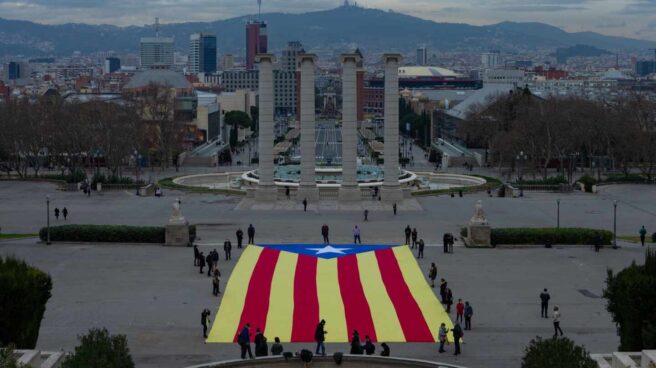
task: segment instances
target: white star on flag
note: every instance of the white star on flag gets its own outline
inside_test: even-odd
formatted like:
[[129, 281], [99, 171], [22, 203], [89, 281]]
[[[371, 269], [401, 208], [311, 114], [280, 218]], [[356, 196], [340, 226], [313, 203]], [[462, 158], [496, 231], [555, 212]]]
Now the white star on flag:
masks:
[[350, 248], [335, 248], [329, 245], [328, 245], [321, 248], [308, 248], [308, 249], [316, 252], [316, 255], [327, 253], [341, 254], [345, 254], [344, 251], [352, 249]]

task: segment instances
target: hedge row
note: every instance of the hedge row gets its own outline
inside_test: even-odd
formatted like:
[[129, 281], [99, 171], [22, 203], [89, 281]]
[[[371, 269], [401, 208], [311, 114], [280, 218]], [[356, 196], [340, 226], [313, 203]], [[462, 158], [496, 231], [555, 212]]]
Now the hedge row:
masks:
[[527, 245], [534, 244], [543, 245], [548, 241], [552, 244], [581, 245], [594, 245], [597, 236], [601, 236], [601, 241], [602, 245], [606, 245], [611, 244], [612, 237], [613, 235], [611, 231], [585, 228], [493, 228], [491, 234], [491, 243], [495, 245], [500, 244], [509, 244], [507, 245], [518, 244]]
[[[111, 225], [64, 225], [59, 226], [50, 227], [50, 241], [56, 241], [79, 242], [106, 242], [129, 243], [165, 243], [165, 227], [139, 226]], [[47, 228], [42, 228], [39, 233], [40, 240], [45, 241], [47, 237]]]

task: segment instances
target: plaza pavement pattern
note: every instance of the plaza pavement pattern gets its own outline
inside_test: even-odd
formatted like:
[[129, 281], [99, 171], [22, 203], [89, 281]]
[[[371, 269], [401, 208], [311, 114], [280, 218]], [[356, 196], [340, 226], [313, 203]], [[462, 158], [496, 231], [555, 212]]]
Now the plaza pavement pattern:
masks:
[[[323, 210], [304, 213], [296, 209], [288, 210], [254, 211], [237, 209], [239, 199], [215, 195], [193, 194], [165, 191], [165, 198], [139, 198], [128, 192], [111, 192], [86, 198], [79, 193], [59, 192], [49, 183], [1, 182], [0, 188], [0, 222], [3, 232], [35, 232], [45, 224], [45, 195], [52, 196], [51, 207], [68, 208], [71, 214], [68, 223], [163, 225], [168, 217], [172, 200], [178, 197], [182, 200], [183, 213], [191, 223], [199, 224], [200, 249], [206, 253], [216, 248], [221, 255], [222, 291], [242, 251], [235, 248], [234, 232], [240, 227], [245, 231], [251, 222], [256, 228], [255, 243], [320, 242], [322, 223], [329, 224], [331, 241], [350, 244], [355, 223], [361, 228], [363, 243], [402, 243], [404, 226], [415, 227], [429, 246], [418, 264], [425, 276], [432, 261], [437, 264], [439, 278], [445, 277], [455, 297], [469, 301], [474, 307], [473, 331], [466, 331], [462, 357], [454, 357], [452, 345], [445, 354], [439, 354], [435, 343], [390, 343], [392, 355], [442, 361], [470, 367], [499, 367], [518, 366], [525, 346], [535, 336], [549, 337], [553, 334], [551, 320], [540, 318], [538, 295], [543, 288], [550, 289], [552, 305], [560, 305], [564, 334], [594, 353], [615, 351], [619, 342], [615, 328], [601, 297], [607, 269], [619, 270], [634, 262], [644, 262], [644, 248], [623, 242], [618, 250], [606, 248], [595, 254], [587, 247], [567, 247], [515, 249], [470, 249], [457, 246], [454, 254], [443, 254], [439, 247], [444, 231], [456, 232], [471, 217], [475, 201], [482, 199], [492, 226], [554, 226], [556, 219], [556, 199], [561, 198], [560, 226], [598, 227], [613, 230], [612, 202], [618, 200], [618, 234], [634, 235], [643, 223], [650, 232], [656, 229], [656, 216], [650, 205], [656, 198], [656, 187], [633, 185], [605, 187], [598, 195], [578, 193], [569, 194], [527, 193], [525, 198], [488, 198], [482, 193], [461, 198], [439, 197], [417, 199], [423, 211], [372, 212], [369, 222], [363, 223], [361, 213]], [[126, 334], [137, 367], [181, 367], [211, 361], [233, 359], [239, 356], [238, 347], [233, 344], [204, 344], [199, 314], [205, 307], [213, 311], [223, 298], [211, 295], [211, 279], [193, 267], [193, 254], [190, 248], [169, 248], [153, 245], [106, 244], [55, 244], [47, 246], [33, 239], [0, 242], [0, 255], [12, 254], [50, 273], [53, 279], [53, 290], [41, 327], [37, 349], [71, 351], [77, 343], [76, 336], [93, 327], [105, 326], [113, 333]], [[232, 261], [225, 262], [220, 246], [226, 237], [233, 241]], [[328, 352], [349, 351], [346, 343], [327, 343]], [[297, 351], [313, 344], [285, 344], [286, 350]]]

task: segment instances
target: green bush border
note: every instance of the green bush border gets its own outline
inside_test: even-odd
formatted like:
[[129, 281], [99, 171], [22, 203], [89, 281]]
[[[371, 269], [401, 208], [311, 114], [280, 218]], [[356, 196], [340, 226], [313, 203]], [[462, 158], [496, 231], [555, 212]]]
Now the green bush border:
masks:
[[239, 196], [245, 196], [247, 192], [233, 189], [215, 189], [200, 187], [196, 187], [177, 184], [172, 181], [178, 177], [168, 177], [158, 180], [157, 185], [164, 188], [189, 192], [194, 193], [202, 193], [219, 194]]
[[494, 245], [545, 245], [548, 240], [551, 245], [559, 244], [564, 245], [594, 245], [596, 235], [599, 234], [602, 238], [602, 245], [610, 245], [613, 237], [613, 233], [607, 230], [586, 228], [564, 228], [493, 228], [491, 232], [491, 243]]
[[496, 178], [480, 175], [470, 175], [466, 174], [466, 175], [485, 179], [486, 183], [481, 185], [466, 187], [444, 189], [428, 190], [419, 191], [411, 192], [412, 196], [435, 196], [443, 194], [458, 193], [461, 189], [465, 193], [473, 193], [488, 190], [488, 189], [493, 190], [501, 186], [502, 182]]
[[[145, 226], [109, 225], [63, 225], [59, 226], [50, 226], [50, 241], [73, 242], [100, 242], [123, 243], [165, 243], [165, 227]], [[47, 228], [43, 227], [39, 232], [39, 236], [42, 241], [46, 241], [47, 235]]]

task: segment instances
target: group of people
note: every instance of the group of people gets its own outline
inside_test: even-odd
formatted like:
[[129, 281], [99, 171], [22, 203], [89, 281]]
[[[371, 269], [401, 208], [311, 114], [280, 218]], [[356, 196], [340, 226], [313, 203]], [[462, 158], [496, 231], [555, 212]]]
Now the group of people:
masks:
[[[552, 319], [554, 330], [554, 338], [559, 336], [563, 336], [563, 332], [560, 326], [560, 322], [561, 314], [560, 309], [558, 305], [553, 307], [552, 315]], [[550, 295], [546, 287], [539, 295], [541, 303], [541, 318], [549, 319], [548, 314]]]
[[56, 207], [54, 210], [54, 214], [56, 219], [59, 220], [60, 214], [61, 214], [64, 220], [67, 220], [68, 214], [69, 213], [66, 207], [64, 207], [60, 212], [59, 208]]
[[425, 244], [423, 239], [418, 239], [418, 233], [416, 228], [412, 228], [408, 224], [404, 230], [405, 238], [405, 244], [410, 245], [411, 250], [417, 248], [417, 259], [424, 259], [424, 250]]

